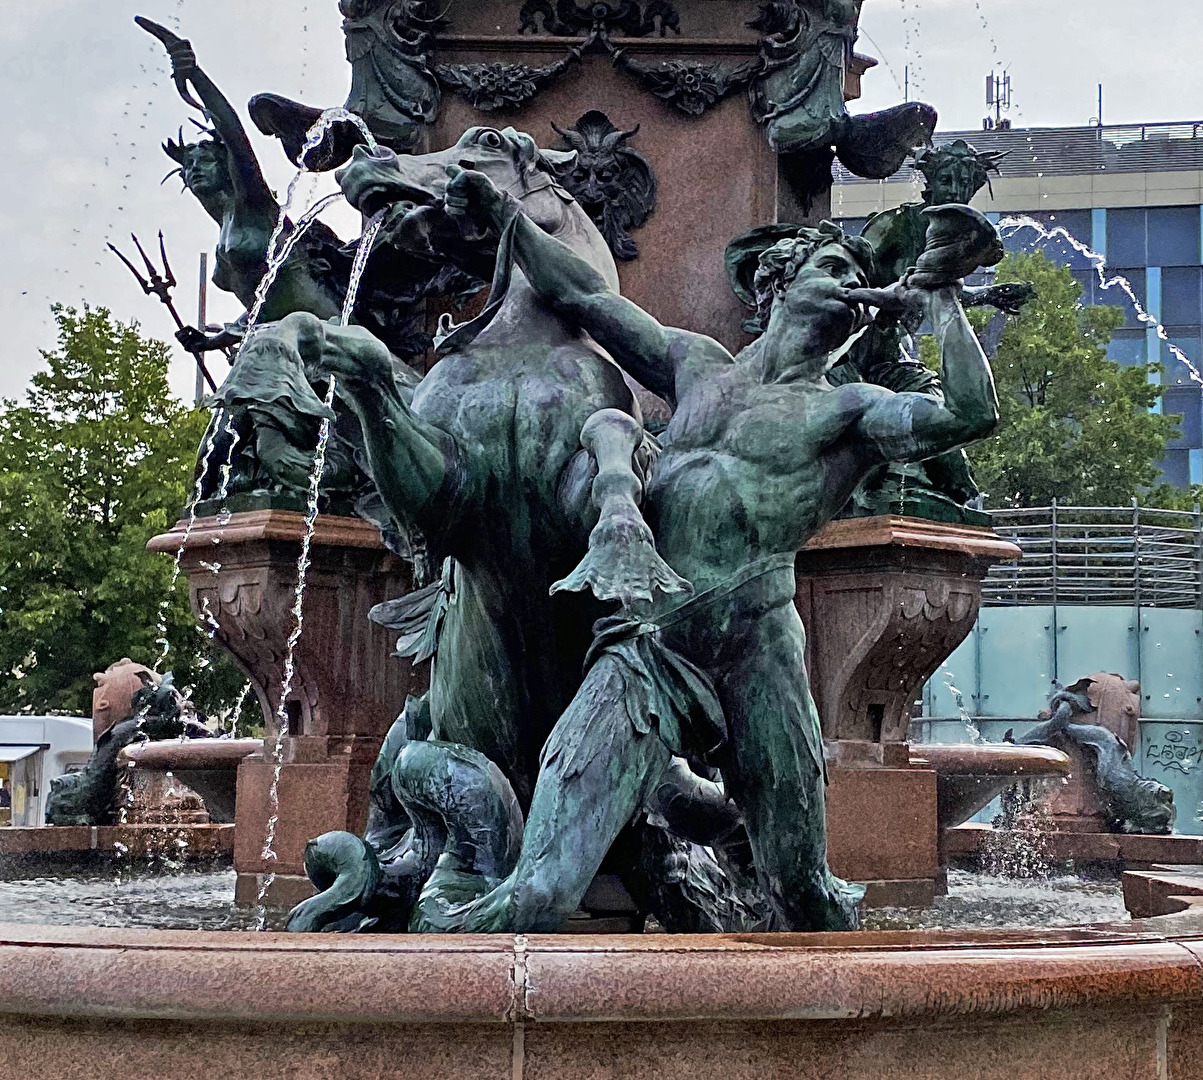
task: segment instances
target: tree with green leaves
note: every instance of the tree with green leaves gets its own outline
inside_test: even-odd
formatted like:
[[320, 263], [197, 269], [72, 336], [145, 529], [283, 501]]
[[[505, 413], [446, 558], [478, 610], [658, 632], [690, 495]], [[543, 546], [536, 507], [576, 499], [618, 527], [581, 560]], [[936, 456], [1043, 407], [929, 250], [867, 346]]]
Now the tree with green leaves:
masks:
[[93, 673], [126, 656], [154, 667], [163, 648], [158, 643], [163, 619], [169, 650], [163, 666], [174, 671], [177, 685], [192, 686], [202, 709], [216, 709], [236, 696], [242, 679], [230, 661], [220, 659], [191, 614], [183, 579], [171, 593], [172, 560], [145, 551], [147, 540], [169, 528], [190, 496], [194, 458], [209, 418], [205, 411], [187, 409], [168, 388], [169, 346], [141, 336], [136, 325], [116, 322], [105, 309], [55, 307], [58, 348], [42, 353], [46, 366], [34, 375], [24, 401], [0, 399], [0, 712], [90, 712]]
[[[1081, 287], [1067, 267], [1052, 262], [1041, 252], [1008, 255], [998, 267], [997, 282], [1031, 281], [1038, 296], [1003, 328], [991, 362], [999, 395], [1001, 419], [994, 436], [968, 448], [977, 481], [991, 508], [1048, 506], [1054, 498], [1067, 505], [1126, 506], [1134, 496], [1149, 505], [1175, 505], [1192, 497], [1158, 482], [1167, 441], [1175, 435], [1179, 418], [1150, 412], [1162, 390], [1148, 378], [1161, 370], [1159, 364], [1123, 366], [1105, 357], [1114, 332], [1124, 323], [1123, 311], [1118, 307], [1083, 305]], [[980, 333], [990, 316], [979, 310], [973, 317]]]

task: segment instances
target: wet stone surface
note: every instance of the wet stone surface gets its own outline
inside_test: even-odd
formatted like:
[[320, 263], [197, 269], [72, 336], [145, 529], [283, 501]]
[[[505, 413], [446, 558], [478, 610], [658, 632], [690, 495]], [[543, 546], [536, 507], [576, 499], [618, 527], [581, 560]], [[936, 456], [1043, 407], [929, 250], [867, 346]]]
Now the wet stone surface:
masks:
[[1073, 876], [1056, 876], [1045, 879], [1012, 879], [950, 869], [948, 876], [948, 893], [927, 909], [880, 908], [865, 913], [864, 928], [870, 930], [916, 929], [932, 930], [955, 929], [1020, 929], [1128, 921], [1120, 882], [1113, 878], [1089, 879]]

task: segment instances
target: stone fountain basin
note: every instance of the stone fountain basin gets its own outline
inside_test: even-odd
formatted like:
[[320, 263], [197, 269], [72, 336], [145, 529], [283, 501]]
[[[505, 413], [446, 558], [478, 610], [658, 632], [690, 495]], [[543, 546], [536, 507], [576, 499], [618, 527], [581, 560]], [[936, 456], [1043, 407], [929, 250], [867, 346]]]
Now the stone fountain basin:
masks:
[[1051, 1080], [1182, 1080], [1199, 1077], [1203, 1051], [1203, 922], [1186, 914], [1127, 924], [1035, 931], [679, 936], [338, 936], [0, 926], [0, 1060], [12, 1075], [132, 1080], [273, 1080], [414, 1078], [418, 1080], [615, 1080], [712, 1075], [718, 1062], [724, 1080], [776, 1077], [853, 1080], [1013, 1080], [1025, 1076]]
[[167, 740], [132, 744], [124, 748], [119, 755], [119, 766], [132, 762], [139, 768], [156, 772], [168, 772], [202, 798], [213, 822], [224, 824], [234, 822], [238, 766], [246, 757], [263, 749], [263, 739], [221, 739]]
[[1002, 744], [923, 744], [911, 746], [912, 767], [927, 767], [936, 771], [938, 823], [941, 830], [962, 824], [1021, 779], [1069, 777], [1072, 762], [1068, 755], [1051, 747]]

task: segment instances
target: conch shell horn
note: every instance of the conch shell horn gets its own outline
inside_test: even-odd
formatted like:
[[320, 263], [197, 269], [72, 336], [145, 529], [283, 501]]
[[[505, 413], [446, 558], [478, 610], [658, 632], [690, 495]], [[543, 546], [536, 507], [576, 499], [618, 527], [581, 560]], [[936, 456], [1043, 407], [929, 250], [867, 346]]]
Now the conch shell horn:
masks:
[[[189, 42], [175, 34], [167, 28], [142, 16], [135, 16], [135, 23], [144, 30], [149, 33], [161, 42], [170, 54], [173, 47], [180, 45], [189, 46]], [[173, 72], [173, 80], [182, 99], [191, 106], [204, 112], [204, 106], [195, 100], [189, 91], [186, 78]]]

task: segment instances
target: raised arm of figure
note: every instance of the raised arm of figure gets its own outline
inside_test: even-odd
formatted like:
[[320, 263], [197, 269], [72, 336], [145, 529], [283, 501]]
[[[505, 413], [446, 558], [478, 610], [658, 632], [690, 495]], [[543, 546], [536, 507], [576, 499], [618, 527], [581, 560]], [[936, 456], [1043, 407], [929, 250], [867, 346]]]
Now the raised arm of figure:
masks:
[[635, 304], [611, 289], [601, 274], [561, 242], [546, 233], [523, 213], [517, 200], [497, 190], [485, 174], [452, 166], [444, 200], [448, 213], [467, 215], [500, 231], [512, 226], [514, 259], [542, 300], [590, 335], [637, 381], [674, 404], [683, 392], [685, 382], [711, 366], [731, 364], [734, 360], [724, 347], [709, 337], [665, 326]]
[[206, 114], [226, 151], [237, 209], [248, 209], [278, 211], [278, 204], [262, 173], [255, 153], [237, 112], [212, 80], [199, 66], [190, 42], [162, 26], [140, 16], [135, 19], [138, 25], [161, 41], [166, 48], [172, 63], [173, 79], [185, 100], [195, 105], [186, 91], [189, 84], [195, 89]]
[[876, 386], [857, 386], [870, 398], [858, 417], [858, 436], [872, 447], [878, 457], [886, 461], [918, 461], [989, 436], [998, 421], [998, 404], [990, 366], [959, 302], [956, 286], [943, 286], [926, 292], [927, 313], [940, 349], [944, 402], [922, 393], [894, 393]]

